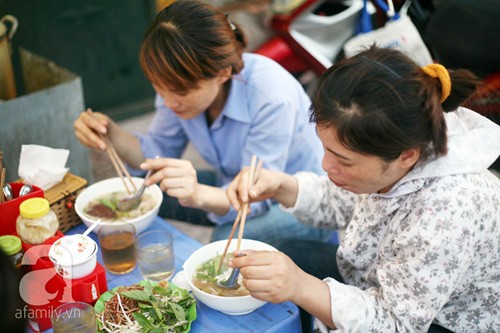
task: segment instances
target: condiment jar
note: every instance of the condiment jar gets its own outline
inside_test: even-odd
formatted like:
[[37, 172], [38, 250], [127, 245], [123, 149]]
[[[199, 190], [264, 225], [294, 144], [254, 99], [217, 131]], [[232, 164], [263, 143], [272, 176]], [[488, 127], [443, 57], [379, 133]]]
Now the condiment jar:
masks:
[[77, 279], [88, 275], [94, 271], [97, 262], [96, 257], [98, 249], [96, 242], [86, 235], [76, 234], [78, 235], [70, 235], [62, 237], [55, 242], [51, 247], [49, 251], [49, 258], [53, 263], [57, 273], [67, 279]]
[[16, 224], [17, 233], [23, 242], [30, 244], [41, 244], [50, 237], [54, 236], [59, 227], [59, 222], [57, 216], [50, 208], [48, 200], [44, 198], [40, 198], [31, 198], [24, 201], [19, 205], [20, 214], [17, 219]]
[[6, 235], [4, 236], [0, 236], [0, 249], [4, 251], [17, 269], [21, 268], [22, 263], [22, 259], [24, 252], [22, 249], [22, 243], [20, 238], [16, 236], [10, 235]]

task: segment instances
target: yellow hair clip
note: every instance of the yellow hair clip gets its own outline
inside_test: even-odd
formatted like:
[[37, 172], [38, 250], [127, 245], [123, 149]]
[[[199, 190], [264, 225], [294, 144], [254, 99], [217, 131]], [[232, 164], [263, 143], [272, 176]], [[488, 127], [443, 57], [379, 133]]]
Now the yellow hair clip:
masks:
[[429, 76], [436, 78], [436, 77], [440, 79], [442, 90], [441, 102], [444, 102], [449, 96], [451, 92], [451, 81], [450, 76], [447, 69], [443, 66], [439, 64], [430, 64], [420, 68]]

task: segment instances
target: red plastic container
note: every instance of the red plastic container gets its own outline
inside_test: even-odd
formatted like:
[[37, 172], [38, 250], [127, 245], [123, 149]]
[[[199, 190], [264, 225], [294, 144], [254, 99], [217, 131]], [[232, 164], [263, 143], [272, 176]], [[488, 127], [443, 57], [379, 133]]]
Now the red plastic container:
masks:
[[21, 197], [17, 197], [21, 188], [25, 184], [21, 183], [9, 183], [12, 189], [14, 199], [9, 200], [2, 203], [0, 203], [0, 235], [17, 235], [16, 230], [16, 221], [19, 214], [19, 207], [21, 203], [27, 199], [37, 197], [44, 198], [44, 193], [42, 189], [34, 185], [32, 192]]
[[277, 62], [291, 73], [298, 73], [306, 71], [309, 67], [290, 47], [281, 37], [274, 37], [259, 47], [254, 53], [269, 57]]
[[[27, 261], [27, 263], [30, 266], [25, 268], [28, 270], [42, 269], [45, 268], [49, 265], [53, 266], [48, 257], [48, 250], [46, 252], [43, 252], [43, 256], [36, 257], [34, 261], [32, 257], [31, 260]], [[23, 252], [27, 253], [32, 248], [36, 246], [41, 246], [46, 245], [48, 249], [49, 249], [52, 244], [58, 239], [64, 236], [62, 232], [58, 230], [54, 236], [49, 238], [42, 243], [44, 244], [33, 245], [35, 244], [30, 244], [23, 242], [22, 243]], [[40, 266], [40, 262], [47, 260], [48, 264], [44, 264]], [[28, 259], [27, 257], [25, 261]]]
[[44, 331], [52, 327], [50, 319], [53, 310], [62, 304], [75, 301], [81, 301], [94, 305], [101, 294], [107, 291], [106, 270], [98, 263], [91, 274], [78, 279], [65, 279], [56, 273], [52, 263], [48, 257], [48, 252], [51, 245], [44, 244], [40, 245], [32, 246], [25, 254], [23, 262], [29, 266], [30, 272], [24, 275], [20, 285], [20, 291], [21, 295], [27, 304], [27, 317], [31, 319], [31, 326], [37, 326], [36, 331]]
[[[50, 319], [53, 310], [63, 303], [75, 301], [82, 301], [93, 305], [102, 293], [107, 292], [106, 270], [98, 263], [91, 274], [79, 279], [67, 280], [57, 274], [52, 263], [48, 257], [50, 246], [59, 238], [65, 235], [59, 229], [54, 236], [48, 239], [43, 244], [35, 245], [22, 242], [22, 246], [25, 253], [22, 261], [24, 274], [21, 280], [19, 290], [21, 295], [27, 306], [20, 311], [25, 311], [22, 316], [30, 319], [30, 325], [33, 331], [44, 331], [52, 327]], [[10, 200], [0, 204], [0, 235], [17, 235], [16, 228], [16, 223], [19, 212], [19, 206], [24, 200], [35, 197], [44, 197], [44, 191], [40, 188], [33, 185], [33, 191], [27, 195]], [[15, 198], [24, 184], [23, 183], [10, 183]]]

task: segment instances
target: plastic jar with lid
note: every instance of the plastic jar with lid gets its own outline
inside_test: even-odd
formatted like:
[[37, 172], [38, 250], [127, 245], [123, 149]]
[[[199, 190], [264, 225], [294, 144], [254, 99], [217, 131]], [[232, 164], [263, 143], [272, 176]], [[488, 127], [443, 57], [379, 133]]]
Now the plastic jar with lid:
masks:
[[0, 248], [9, 258], [17, 269], [21, 268], [22, 263], [22, 259], [24, 252], [22, 249], [22, 243], [20, 238], [16, 236], [10, 235], [6, 235], [4, 236], [0, 236]]
[[31, 198], [22, 202], [19, 207], [20, 213], [16, 222], [16, 227], [17, 233], [23, 242], [30, 244], [41, 244], [50, 237], [54, 236], [59, 227], [59, 222], [55, 213], [50, 209], [50, 205], [47, 199], [43, 198]]

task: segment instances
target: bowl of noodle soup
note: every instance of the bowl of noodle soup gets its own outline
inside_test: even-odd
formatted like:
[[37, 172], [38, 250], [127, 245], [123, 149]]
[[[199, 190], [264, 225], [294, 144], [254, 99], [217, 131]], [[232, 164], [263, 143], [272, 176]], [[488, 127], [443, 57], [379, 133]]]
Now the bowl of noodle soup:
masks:
[[[187, 281], [188, 285], [196, 298], [209, 307], [229, 315], [243, 315], [251, 312], [266, 304], [266, 302], [252, 297], [244, 287], [241, 274], [238, 281], [241, 287], [236, 291], [215, 286], [214, 283], [201, 283], [197, 277], [203, 265], [208, 263], [215, 258], [222, 255], [227, 242], [227, 240], [221, 240], [206, 245], [194, 252], [183, 264], [184, 272], [184, 277]], [[259, 241], [247, 239], [242, 239], [240, 249], [243, 250], [268, 251], [277, 251], [274, 247]], [[232, 257], [232, 253], [236, 248], [237, 244], [237, 240], [232, 240], [227, 253], [226, 258]], [[225, 278], [230, 274], [231, 269], [229, 268], [221, 273]]]
[[[116, 177], [100, 181], [91, 185], [82, 191], [77, 197], [75, 201], [75, 211], [86, 226], [89, 227], [99, 221], [100, 225], [93, 230], [96, 235], [102, 225], [112, 224], [129, 223], [134, 225], [137, 234], [143, 232], [154, 220], [158, 213], [163, 197], [162, 192], [158, 185], [154, 184], [145, 189], [141, 202], [137, 208], [127, 212], [120, 212], [114, 207], [119, 199], [127, 194], [122, 181], [120, 177]], [[137, 188], [141, 186], [144, 179], [137, 177], [132, 177], [132, 180]]]

